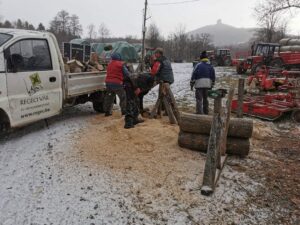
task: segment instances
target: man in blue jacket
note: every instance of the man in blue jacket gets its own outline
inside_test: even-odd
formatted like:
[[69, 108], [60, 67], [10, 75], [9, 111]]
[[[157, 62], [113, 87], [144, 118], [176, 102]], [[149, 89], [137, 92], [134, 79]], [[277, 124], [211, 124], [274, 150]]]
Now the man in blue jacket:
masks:
[[207, 55], [206, 51], [202, 51], [200, 58], [201, 62], [196, 65], [193, 71], [190, 83], [192, 91], [194, 86], [196, 90], [196, 114], [208, 114], [208, 108], [209, 104], [208, 99], [208, 90], [209, 90], [214, 86], [215, 80], [215, 71], [212, 65], [210, 65]]

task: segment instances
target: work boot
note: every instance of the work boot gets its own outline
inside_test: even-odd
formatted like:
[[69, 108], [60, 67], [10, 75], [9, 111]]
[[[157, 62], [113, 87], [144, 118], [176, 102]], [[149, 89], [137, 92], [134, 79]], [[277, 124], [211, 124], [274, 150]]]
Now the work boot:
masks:
[[132, 119], [125, 119], [125, 123], [124, 128], [127, 129], [134, 128], [134, 124]]
[[105, 112], [105, 117], [111, 116], [113, 114], [110, 112]]
[[145, 120], [137, 118], [138, 119], [134, 119], [133, 124], [135, 125], [141, 123], [143, 123]]
[[125, 123], [124, 128], [127, 129], [134, 128], [134, 127], [133, 123]]

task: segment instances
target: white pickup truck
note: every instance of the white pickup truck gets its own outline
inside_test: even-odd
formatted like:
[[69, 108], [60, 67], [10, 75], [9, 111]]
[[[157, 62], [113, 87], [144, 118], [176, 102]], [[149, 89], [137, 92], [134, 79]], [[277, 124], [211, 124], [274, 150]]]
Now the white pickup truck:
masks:
[[106, 72], [65, 73], [64, 64], [56, 38], [53, 34], [45, 32], [30, 31], [11, 29], [0, 29], [0, 133], [7, 129], [21, 126], [59, 114], [65, 106], [75, 105], [89, 101], [93, 102], [94, 109], [99, 112], [103, 112], [103, 103], [105, 87], [105, 80]]

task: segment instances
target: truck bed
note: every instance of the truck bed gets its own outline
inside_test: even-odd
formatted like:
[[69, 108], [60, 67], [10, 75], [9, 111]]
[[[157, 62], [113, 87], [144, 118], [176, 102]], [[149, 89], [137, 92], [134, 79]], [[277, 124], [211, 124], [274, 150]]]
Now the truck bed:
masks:
[[67, 99], [78, 96], [92, 93], [98, 91], [104, 90], [105, 88], [105, 83], [106, 71], [100, 71], [98, 72], [91, 72], [73, 73], [69, 73], [65, 74], [65, 95], [66, 99]]

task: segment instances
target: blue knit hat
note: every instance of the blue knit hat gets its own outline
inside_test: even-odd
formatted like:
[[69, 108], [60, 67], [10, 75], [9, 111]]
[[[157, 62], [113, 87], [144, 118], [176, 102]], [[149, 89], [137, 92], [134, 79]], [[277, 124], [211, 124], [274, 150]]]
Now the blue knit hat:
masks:
[[122, 59], [122, 58], [121, 54], [120, 54], [116, 52], [114, 52], [113, 54], [112, 52], [111, 59], [113, 60], [117, 60], [121, 61]]

